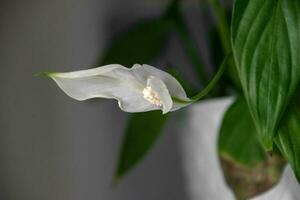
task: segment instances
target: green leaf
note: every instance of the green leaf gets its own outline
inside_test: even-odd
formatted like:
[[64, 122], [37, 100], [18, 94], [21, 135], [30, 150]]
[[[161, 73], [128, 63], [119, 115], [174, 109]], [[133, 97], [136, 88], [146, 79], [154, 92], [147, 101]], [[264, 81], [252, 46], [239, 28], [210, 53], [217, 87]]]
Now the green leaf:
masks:
[[286, 158], [293, 169], [298, 182], [300, 182], [300, 110], [299, 106], [294, 105], [293, 110], [289, 113], [287, 118], [284, 121], [275, 140], [276, 143], [281, 152]]
[[219, 150], [222, 155], [228, 156], [236, 162], [250, 167], [267, 160], [266, 154], [258, 139], [255, 127], [251, 116], [248, 110], [247, 104], [244, 98], [240, 97], [233, 103], [224, 116], [222, 125], [220, 130], [219, 137], [218, 146], [219, 144]]
[[294, 93], [299, 80], [300, 72], [300, 58], [299, 54], [300, 50], [300, 1], [294, 0], [235, 0], [232, 23], [232, 42], [234, 55], [239, 75], [245, 95], [259, 135], [264, 145], [268, 150], [272, 149], [273, 139], [278, 130], [278, 126], [282, 116]]
[[285, 161], [280, 157], [282, 156], [275, 154], [271, 157], [267, 156], [257, 137], [257, 132], [252, 118], [248, 109], [247, 103], [243, 97], [236, 98], [236, 100], [227, 111], [223, 119], [223, 122], [220, 130], [218, 144], [220, 160], [221, 164], [227, 184], [231, 187], [237, 199], [242, 199], [240, 200], [248, 199], [254, 196], [262, 193], [266, 191], [276, 184], [279, 181]]
[[167, 19], [153, 19], [138, 23], [138, 24], [130, 28], [127, 32], [123, 33], [112, 41], [100, 62], [101, 65], [108, 64], [116, 63], [121, 64], [125, 66], [130, 67], [134, 64], [138, 63], [143, 64], [152, 62], [159, 54], [165, 45], [167, 41], [169, 34], [172, 29], [173, 25], [171, 21]]
[[142, 160], [146, 154], [151, 148], [157, 139], [160, 134], [161, 130], [165, 124], [168, 118], [168, 114], [166, 115], [162, 115], [161, 111], [151, 111], [153, 112], [141, 113], [133, 114], [130, 119], [128, 125], [124, 138], [119, 160], [119, 162], [115, 176], [116, 180], [119, 180], [131, 170], [136, 164]]

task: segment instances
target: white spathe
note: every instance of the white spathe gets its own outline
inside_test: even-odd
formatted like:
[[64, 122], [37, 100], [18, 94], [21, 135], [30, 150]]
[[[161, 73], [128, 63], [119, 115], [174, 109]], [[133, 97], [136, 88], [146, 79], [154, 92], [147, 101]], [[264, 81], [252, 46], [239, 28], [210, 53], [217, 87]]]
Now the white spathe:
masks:
[[170, 111], [174, 111], [191, 103], [192, 102], [187, 96], [183, 88], [175, 78], [169, 74], [152, 66], [144, 64], [143, 65], [135, 64], [131, 69], [118, 64], [113, 64], [91, 69], [62, 73], [47, 73], [68, 96], [80, 101], [93, 98], [101, 98], [116, 99], [121, 109], [127, 112], [143, 112], [155, 110], [162, 110], [164, 114]]

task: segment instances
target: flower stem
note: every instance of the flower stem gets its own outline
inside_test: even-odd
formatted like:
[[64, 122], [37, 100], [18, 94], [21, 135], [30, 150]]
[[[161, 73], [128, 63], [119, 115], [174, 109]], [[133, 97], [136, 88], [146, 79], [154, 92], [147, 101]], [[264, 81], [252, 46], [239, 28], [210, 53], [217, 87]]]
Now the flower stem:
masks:
[[212, 91], [217, 84], [224, 73], [229, 60], [232, 58], [232, 53], [229, 53], [225, 58], [222, 63], [217, 72], [213, 78], [204, 89], [194, 96], [192, 97], [190, 101], [186, 100], [179, 99], [175, 97], [172, 97], [172, 100], [177, 103], [186, 104], [190, 104], [199, 100], [206, 96], [208, 93]]
[[225, 58], [222, 63], [217, 72], [213, 78], [208, 84], [205, 88], [196, 95], [191, 98], [193, 101], [197, 101], [201, 99], [209, 93], [217, 84], [224, 73], [229, 60], [232, 58], [232, 53], [229, 53]]

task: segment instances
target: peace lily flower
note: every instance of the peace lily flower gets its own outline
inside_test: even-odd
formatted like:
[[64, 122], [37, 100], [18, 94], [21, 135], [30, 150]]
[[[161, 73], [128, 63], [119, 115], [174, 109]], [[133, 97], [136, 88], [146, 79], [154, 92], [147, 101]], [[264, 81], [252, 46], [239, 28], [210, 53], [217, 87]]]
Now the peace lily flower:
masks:
[[174, 111], [188, 105], [194, 101], [188, 98], [183, 88], [175, 78], [169, 74], [154, 67], [145, 64], [141, 65], [136, 63], [131, 69], [118, 64], [112, 64], [96, 68], [71, 72], [61, 73], [46, 73], [47, 76], [51, 77], [66, 94], [75, 99], [81, 101], [93, 98], [101, 98], [116, 99], [120, 108], [124, 111], [129, 112], [144, 112], [154, 110], [161, 110], [164, 114], [170, 111]]

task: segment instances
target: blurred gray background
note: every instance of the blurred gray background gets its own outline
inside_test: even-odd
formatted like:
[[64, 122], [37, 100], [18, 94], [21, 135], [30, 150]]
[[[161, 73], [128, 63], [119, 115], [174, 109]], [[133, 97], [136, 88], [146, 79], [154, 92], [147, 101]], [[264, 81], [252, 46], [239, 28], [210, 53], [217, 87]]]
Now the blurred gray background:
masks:
[[174, 128], [169, 124], [164, 133], [147, 158], [116, 187], [112, 187], [112, 179], [116, 164], [124, 129], [128, 115], [120, 111], [115, 101], [96, 101], [78, 102], [68, 97], [58, 89], [54, 83], [46, 78], [34, 77], [33, 74], [42, 71], [71, 71], [94, 65], [108, 43], [112, 33], [120, 31], [130, 23], [142, 18], [159, 14], [168, 1], [156, 0], [54, 0], [50, 1], [42, 0], [2, 0], [0, 4], [0, 147], [0, 200], [81, 200], [85, 199], [118, 200], [164, 200], [168, 199], [177, 200], [187, 199], [181, 167]]

